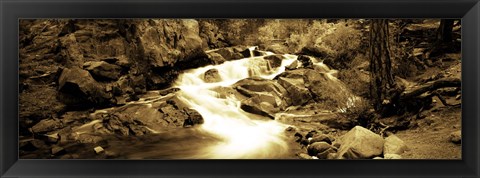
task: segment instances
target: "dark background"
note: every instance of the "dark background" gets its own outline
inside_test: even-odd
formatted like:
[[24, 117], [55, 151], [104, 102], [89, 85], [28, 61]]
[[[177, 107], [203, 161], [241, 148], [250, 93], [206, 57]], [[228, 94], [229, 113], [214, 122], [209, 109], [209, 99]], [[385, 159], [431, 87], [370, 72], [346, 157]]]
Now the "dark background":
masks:
[[[21, 177], [40, 176], [49, 177], [58, 176], [62, 177], [71, 176], [130, 176], [221, 177], [231, 176], [236, 177], [251, 176], [274, 177], [280, 176], [293, 177], [345, 176], [352, 177], [392, 176], [475, 177], [479, 175], [478, 143], [479, 113], [478, 109], [479, 95], [479, 62], [479, 0], [419, 0], [406, 0], [384, 1], [380, 0], [360, 1], [345, 0], [335, 1], [316, 1], [310, 0], [292, 1], [264, 0], [256, 1], [252, 0], [234, 1], [205, 0], [133, 1], [106, 1], [50, 0], [48, 1], [1, 1], [1, 38], [0, 83], [1, 87], [0, 98], [0, 131], [1, 155], [0, 175], [7, 177]], [[338, 160], [190, 160], [31, 160], [18, 160], [18, 116], [18, 18], [462, 18], [462, 54], [462, 93], [467, 97], [462, 97], [463, 159], [459, 161], [439, 160], [384, 160], [380, 161], [366, 160], [354, 160], [350, 161]]]

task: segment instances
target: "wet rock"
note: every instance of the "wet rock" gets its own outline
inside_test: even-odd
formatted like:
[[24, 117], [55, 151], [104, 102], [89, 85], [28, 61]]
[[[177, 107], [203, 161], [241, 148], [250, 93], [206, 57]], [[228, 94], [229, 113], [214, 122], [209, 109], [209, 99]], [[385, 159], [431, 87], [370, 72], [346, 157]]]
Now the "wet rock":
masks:
[[335, 148], [339, 149], [341, 147], [341, 143], [337, 142], [335, 142], [332, 144]]
[[462, 135], [461, 130], [457, 130], [459, 131], [452, 132], [449, 137], [449, 138], [451, 142], [456, 144], [460, 144], [462, 140]]
[[341, 140], [342, 145], [340, 147], [338, 154], [339, 158], [350, 159], [363, 159], [372, 158], [381, 155], [383, 151], [384, 142], [385, 142], [383, 138], [367, 129], [360, 126], [356, 126], [343, 136]]
[[224, 63], [226, 61], [223, 57], [223, 56], [219, 54], [214, 52], [209, 52], [211, 53], [207, 53], [208, 58], [215, 64], [218, 64], [216, 65]]
[[[240, 108], [245, 111], [251, 113], [260, 115], [268, 117], [274, 119], [274, 114], [280, 110], [274, 106], [271, 102], [273, 100], [274, 102], [275, 98], [276, 97], [269, 95], [257, 95], [253, 97], [242, 101], [241, 104]], [[262, 100], [262, 98], [268, 100]]]
[[70, 105], [79, 105], [91, 103], [98, 105], [106, 105], [110, 103], [111, 95], [106, 93], [104, 87], [94, 80], [88, 71], [78, 68], [67, 68], [62, 71], [59, 80], [59, 89], [61, 97], [59, 97], [65, 104]]
[[310, 140], [310, 144], [312, 144], [316, 142], [325, 142], [329, 144], [333, 144], [331, 143], [335, 140], [332, 136], [324, 134], [322, 134], [314, 137]]
[[293, 70], [298, 68], [299, 66], [299, 64], [298, 60], [293, 61], [290, 65], [289, 65], [285, 67], [287, 70]]
[[301, 142], [303, 139], [303, 135], [297, 132], [297, 133], [294, 134], [295, 140], [297, 142]]
[[385, 154], [384, 157], [384, 159], [402, 159], [402, 156], [401, 156], [397, 154]]
[[283, 55], [278, 55], [278, 54], [276, 55], [269, 55], [264, 57], [264, 59], [268, 61], [270, 65], [271, 68], [277, 68], [281, 66], [282, 62], [285, 58]]
[[290, 78], [285, 78], [281, 77], [278, 79], [278, 83], [286, 89], [288, 94], [287, 96], [291, 99], [292, 105], [298, 106], [306, 103], [310, 100], [312, 99], [312, 95], [311, 95], [309, 90], [305, 87], [303, 79], [299, 78], [298, 79]]
[[162, 96], [164, 96], [172, 93], [176, 93], [176, 92], [180, 91], [180, 88], [171, 88], [163, 90], [162, 90], [158, 93]]
[[100, 153], [104, 152], [104, 149], [100, 146], [98, 146], [94, 148], [94, 150], [96, 154], [100, 154]]
[[116, 80], [120, 77], [121, 67], [114, 64], [110, 64], [104, 61], [91, 61], [84, 63], [83, 68], [91, 73], [93, 77], [97, 80]]
[[[336, 149], [329, 144], [325, 142], [315, 142], [307, 147], [308, 154], [312, 156], [317, 156], [317, 154], [322, 153], [330, 149], [331, 149], [335, 150]], [[326, 158], [327, 154], [324, 154], [324, 158]]]
[[331, 159], [335, 158], [336, 154], [336, 149], [334, 147], [330, 147], [332, 148], [329, 148], [326, 150], [322, 152], [317, 154], [316, 157], [320, 159]]
[[311, 159], [313, 158], [309, 155], [305, 153], [301, 153], [296, 155], [301, 159]]
[[311, 138], [315, 136], [318, 132], [315, 130], [311, 130], [313, 131], [309, 131], [306, 135], [305, 137], [307, 138]]
[[244, 55], [239, 52], [238, 52], [233, 48], [221, 48], [214, 52], [220, 55], [224, 60], [228, 61], [233, 60], [240, 59], [244, 58]]
[[210, 69], [205, 72], [203, 77], [205, 82], [210, 83], [214, 83], [219, 82], [221, 81], [221, 77], [218, 70], [216, 69]]
[[302, 66], [305, 68], [313, 68], [313, 63], [310, 57], [303, 55], [299, 55], [297, 58], [297, 60], [301, 62]]
[[252, 50], [248, 48], [240, 52], [243, 56], [245, 58], [260, 56], [266, 55], [266, 53], [262, 51], [258, 51], [256, 48]]
[[33, 133], [44, 133], [59, 129], [63, 127], [64, 126], [62, 122], [60, 120], [56, 119], [44, 119], [46, 120], [42, 120], [38, 123], [34, 125], [31, 129]]
[[309, 140], [307, 139], [301, 139], [300, 142], [300, 144], [304, 146], [308, 146], [309, 144]]
[[204, 120], [202, 116], [197, 111], [193, 109], [186, 108], [183, 110], [187, 113], [188, 117], [189, 118], [185, 119], [183, 126], [185, 127], [192, 126], [205, 123], [204, 122]]
[[383, 154], [400, 154], [407, 150], [407, 147], [403, 140], [394, 135], [391, 135], [386, 138], [385, 139]]

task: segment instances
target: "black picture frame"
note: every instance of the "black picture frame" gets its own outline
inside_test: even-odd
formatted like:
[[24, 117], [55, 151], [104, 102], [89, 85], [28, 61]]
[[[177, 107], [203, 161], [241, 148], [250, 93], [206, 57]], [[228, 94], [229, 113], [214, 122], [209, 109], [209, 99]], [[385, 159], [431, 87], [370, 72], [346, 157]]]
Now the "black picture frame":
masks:
[[[339, 177], [479, 177], [479, 100], [480, 70], [479, 55], [480, 31], [479, 27], [480, 5], [479, 0], [309, 0], [162, 0], [158, 1], [144, 0], [37, 0], [0, 0], [1, 33], [0, 42], [1, 49], [0, 72], [0, 177], [103, 177], [107, 176], [118, 177], [144, 177], [148, 176], [159, 177]], [[462, 24], [462, 145], [462, 160], [324, 160], [149, 160], [18, 160], [18, 18], [462, 18]]]

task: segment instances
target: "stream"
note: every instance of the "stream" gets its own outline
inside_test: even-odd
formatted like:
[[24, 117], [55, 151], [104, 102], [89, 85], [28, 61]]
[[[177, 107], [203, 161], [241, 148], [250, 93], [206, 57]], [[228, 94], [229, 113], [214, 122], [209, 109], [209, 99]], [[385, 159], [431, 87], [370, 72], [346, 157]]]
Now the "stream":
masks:
[[[198, 111], [204, 119], [204, 123], [194, 127], [180, 129], [160, 130], [156, 128], [148, 128], [153, 134], [133, 138], [116, 137], [108, 138], [108, 150], [116, 153], [116, 158], [133, 159], [263, 159], [286, 158], [291, 157], [290, 147], [285, 134], [285, 129], [289, 126], [276, 120], [246, 112], [240, 108], [241, 102], [234, 94], [226, 94], [218, 92], [218, 87], [230, 87], [240, 80], [251, 77], [260, 77], [266, 79], [271, 79], [285, 71], [285, 67], [297, 59], [296, 55], [285, 54], [280, 67], [272, 68], [270, 62], [262, 56], [251, 57], [225, 62], [219, 65], [211, 65], [185, 71], [177, 78], [173, 87], [181, 89], [175, 95], [193, 110]], [[139, 100], [128, 103], [121, 108], [138, 108], [133, 114], [139, 117], [158, 117], [156, 109], [149, 109], [165, 96], [159, 96], [157, 91], [151, 91]], [[210, 69], [216, 69], [221, 78], [218, 82], [208, 83], [204, 81], [203, 74]], [[88, 132], [85, 128], [96, 124], [100, 120], [95, 120], [74, 130], [78, 133]], [[95, 111], [92, 115], [107, 113], [116, 107]], [[329, 70], [322, 62], [314, 64]], [[267, 51], [266, 55], [274, 54]], [[251, 53], [254, 47], [250, 49]]]

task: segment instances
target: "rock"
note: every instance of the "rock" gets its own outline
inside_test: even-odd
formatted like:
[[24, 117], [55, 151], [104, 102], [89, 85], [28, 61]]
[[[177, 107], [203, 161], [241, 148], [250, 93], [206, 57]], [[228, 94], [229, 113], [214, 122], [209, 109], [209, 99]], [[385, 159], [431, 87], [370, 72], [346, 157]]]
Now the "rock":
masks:
[[184, 108], [184, 111], [187, 113], [188, 117], [184, 122], [183, 127], [194, 126], [194, 125], [203, 124], [204, 122], [204, 120], [202, 116], [196, 110], [187, 108]]
[[194, 64], [190, 61], [197, 60], [203, 51], [203, 42], [199, 35], [199, 30], [198, 21], [191, 19], [151, 19], [149, 20], [136, 20], [133, 27], [138, 41], [138, 45], [141, 49], [143, 58], [150, 63], [150, 66], [154, 68], [159, 67], [172, 66], [176, 63], [180, 62]]
[[385, 154], [384, 157], [384, 159], [402, 159], [402, 156], [401, 156], [397, 154]]
[[47, 147], [47, 146], [44, 141], [36, 139], [31, 139], [31, 140], [24, 142], [20, 142], [19, 144], [19, 148], [22, 150], [29, 151], [33, 151], [41, 149], [46, 149]]
[[337, 142], [335, 142], [332, 144], [335, 148], [339, 149], [341, 147], [341, 143]]
[[337, 159], [338, 155], [337, 157], [337, 153], [328, 153], [326, 159]]
[[[243, 57], [245, 56], [240, 53], [235, 51], [234, 48], [221, 48], [214, 52], [222, 56], [224, 60], [228, 61], [233, 60], [245, 58]], [[246, 50], [248, 50], [247, 48]]]
[[338, 157], [346, 159], [363, 159], [372, 158], [381, 155], [383, 151], [384, 139], [380, 136], [372, 132], [371, 131], [360, 126], [356, 126], [353, 128], [340, 139], [342, 144], [338, 152]]
[[100, 154], [100, 153], [104, 152], [104, 149], [100, 146], [98, 146], [94, 148], [94, 150], [96, 154]]
[[273, 120], [275, 117], [275, 113], [279, 112], [279, 110], [277, 107], [276, 103], [276, 99], [274, 96], [265, 94], [259, 94], [261, 95], [256, 95], [248, 99], [242, 101], [241, 104], [240, 108], [245, 111], [251, 113], [260, 115], [272, 118]]
[[299, 64], [298, 60], [293, 61], [290, 65], [289, 65], [285, 67], [287, 70], [293, 70], [298, 68]]
[[[322, 153], [330, 149], [336, 149], [329, 144], [325, 142], [315, 142], [307, 147], [308, 154], [312, 156], [317, 156], [317, 154]], [[325, 153], [325, 157], [326, 159], [326, 155]]]
[[121, 67], [114, 64], [110, 64], [104, 61], [91, 61], [84, 63], [83, 68], [91, 73], [93, 77], [97, 80], [116, 80], [120, 77]]
[[88, 71], [76, 67], [74, 68], [67, 68], [63, 70], [59, 78], [59, 89], [61, 97], [59, 97], [65, 104], [70, 105], [84, 105], [87, 103], [92, 103], [98, 105], [105, 105], [110, 104], [112, 96], [106, 93], [104, 87], [94, 80]]
[[[329, 148], [326, 150], [322, 152], [317, 154], [316, 157], [320, 159], [327, 159], [331, 158], [329, 159], [335, 158], [332, 156], [336, 156], [336, 149], [334, 147], [330, 147], [332, 148]], [[335, 155], [332, 155], [333, 154]]]
[[245, 58], [260, 56], [262, 56], [266, 55], [266, 53], [262, 51], [258, 51], [256, 48], [252, 50], [250, 48], [246, 48], [246, 49], [240, 52], [243, 56]]
[[407, 148], [407, 147], [403, 140], [394, 135], [391, 135], [386, 138], [385, 139], [383, 154], [401, 154], [408, 149]]
[[220, 82], [222, 80], [220, 74], [219, 76], [219, 71], [216, 69], [210, 69], [205, 72], [203, 77], [205, 82], [209, 83], [213, 83]]
[[65, 153], [65, 149], [63, 147], [57, 146], [54, 145], [51, 149], [51, 154], [54, 155], [60, 155]]
[[374, 157], [373, 159], [385, 159], [381, 157], [376, 156], [378, 157]]
[[312, 144], [316, 142], [325, 142], [329, 144], [333, 144], [331, 143], [335, 140], [332, 136], [324, 134], [322, 134], [314, 137], [310, 140], [310, 144]]
[[81, 143], [98, 143], [102, 141], [103, 141], [103, 137], [95, 135], [87, 134], [78, 134], [80, 135], [76, 135], [72, 136], [74, 137], [73, 139]]
[[305, 68], [313, 68], [313, 63], [310, 57], [303, 55], [299, 55], [297, 58], [297, 60], [301, 62], [302, 66]]
[[214, 52], [209, 52], [211, 53], [207, 53], [208, 58], [215, 64], [218, 64], [216, 65], [224, 63], [226, 61], [223, 56], [219, 54]]
[[304, 136], [309, 139], [315, 136], [318, 132], [315, 130], [311, 130], [313, 131], [310, 131]]
[[351, 91], [347, 88], [345, 84], [339, 80], [332, 78], [331, 74], [319, 72], [311, 69], [306, 69], [308, 70], [304, 70], [303, 76], [306, 88], [311, 92], [312, 96], [315, 101], [324, 103], [327, 106], [338, 109], [339, 108], [343, 108], [347, 107], [347, 104], [351, 99], [354, 96]]
[[34, 132], [32, 133], [44, 133], [48, 132], [62, 128], [63, 128], [63, 125], [61, 121], [57, 119], [44, 119], [46, 120], [42, 120], [38, 123], [33, 126], [31, 130]]
[[461, 130], [459, 130], [451, 133], [449, 138], [451, 142], [457, 144], [461, 144], [462, 139], [462, 135]]
[[129, 68], [133, 65], [132, 64], [129, 60], [127, 56], [123, 55], [119, 55], [121, 56], [112, 57], [108, 57], [101, 60], [104, 61], [110, 64], [114, 64], [118, 66], [120, 66], [125, 68]]
[[313, 98], [312, 97], [312, 96], [307, 88], [304, 87], [304, 83], [303, 79], [297, 79], [280, 77], [278, 79], [278, 83], [286, 89], [288, 94], [287, 96], [291, 99], [292, 105], [297, 106], [302, 105], [306, 103]]
[[303, 139], [303, 135], [302, 134], [297, 132], [297, 133], [294, 134], [295, 140], [297, 142], [301, 142]]
[[298, 154], [296, 155], [301, 159], [312, 159], [312, 157], [307, 154], [303, 153]]
[[277, 68], [281, 66], [282, 62], [285, 58], [283, 55], [279, 55], [278, 54], [274, 55], [269, 55], [264, 57], [265, 60], [267, 60], [271, 68]]
[[300, 144], [304, 146], [308, 146], [309, 144], [309, 140], [307, 139], [301, 139], [300, 142]]

